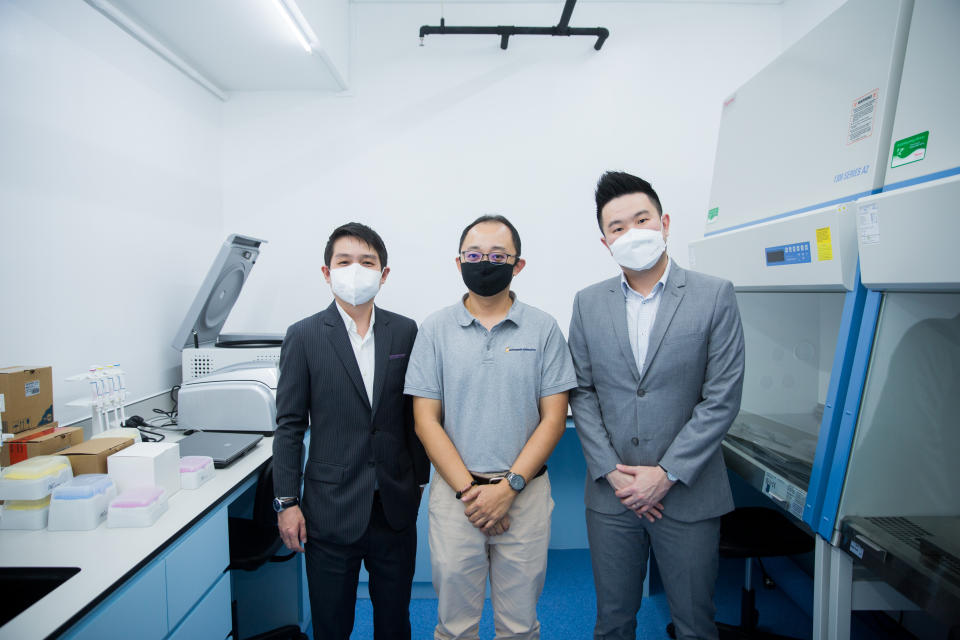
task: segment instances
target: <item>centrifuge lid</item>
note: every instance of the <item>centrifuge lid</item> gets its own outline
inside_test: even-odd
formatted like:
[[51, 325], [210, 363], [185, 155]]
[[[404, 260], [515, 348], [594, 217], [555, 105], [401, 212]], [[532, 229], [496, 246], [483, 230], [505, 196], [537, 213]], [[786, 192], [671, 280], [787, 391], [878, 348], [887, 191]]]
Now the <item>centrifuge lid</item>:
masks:
[[211, 346], [215, 343], [226, 321], [259, 254], [259, 247], [265, 240], [232, 233], [225, 241], [207, 274], [172, 344], [178, 350], [194, 346], [194, 332], [199, 345]]

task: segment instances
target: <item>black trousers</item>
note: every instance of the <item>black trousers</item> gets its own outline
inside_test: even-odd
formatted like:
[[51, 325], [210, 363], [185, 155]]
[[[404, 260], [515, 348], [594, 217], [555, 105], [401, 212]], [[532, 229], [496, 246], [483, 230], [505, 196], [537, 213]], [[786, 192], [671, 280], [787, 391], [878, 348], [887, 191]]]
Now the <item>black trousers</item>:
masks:
[[378, 492], [373, 503], [370, 521], [364, 535], [352, 545], [342, 545], [312, 538], [308, 539], [305, 558], [314, 633], [314, 640], [348, 640], [353, 629], [359, 572], [361, 560], [369, 573], [369, 590], [374, 616], [374, 636], [376, 640], [410, 640], [411, 632], [409, 610], [417, 544], [417, 533], [415, 524], [402, 531], [393, 530], [386, 521]]

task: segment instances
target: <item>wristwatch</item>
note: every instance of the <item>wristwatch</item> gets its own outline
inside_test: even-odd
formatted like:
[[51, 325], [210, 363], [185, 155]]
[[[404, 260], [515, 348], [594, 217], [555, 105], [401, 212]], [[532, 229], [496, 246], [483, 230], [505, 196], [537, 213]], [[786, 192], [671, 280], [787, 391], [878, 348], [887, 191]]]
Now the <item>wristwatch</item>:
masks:
[[277, 514], [290, 507], [299, 505], [299, 499], [296, 497], [289, 497], [283, 498], [275, 497], [273, 501], [273, 508]]
[[526, 484], [524, 477], [518, 474], [508, 471], [504, 476], [511, 488], [515, 491], [520, 492], [525, 488]]
[[658, 465], [666, 474], [667, 479], [671, 482], [676, 483], [679, 479], [678, 477], [669, 471], [661, 465]]

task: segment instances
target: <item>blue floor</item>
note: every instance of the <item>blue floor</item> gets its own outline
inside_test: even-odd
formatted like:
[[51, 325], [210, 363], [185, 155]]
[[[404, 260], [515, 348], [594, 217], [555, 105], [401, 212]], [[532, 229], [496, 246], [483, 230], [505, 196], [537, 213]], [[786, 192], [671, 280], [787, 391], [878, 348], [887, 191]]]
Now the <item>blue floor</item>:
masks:
[[[543, 594], [537, 606], [543, 640], [588, 639], [592, 637], [596, 604], [588, 550], [550, 550], [547, 577]], [[764, 589], [756, 578], [757, 608], [760, 613], [759, 625], [762, 629], [799, 638], [810, 638], [812, 631], [812, 619], [779, 589]], [[743, 560], [721, 559], [716, 595], [717, 621], [737, 623], [739, 619], [740, 595], [743, 582]], [[654, 582], [651, 596], [645, 599], [638, 615], [638, 638], [666, 638], [665, 628], [670, 618], [665, 596]], [[437, 617], [437, 601], [433, 599], [416, 599], [411, 602], [410, 613], [413, 640], [432, 639]], [[372, 608], [369, 600], [363, 599], [357, 601], [355, 628], [351, 640], [373, 640]], [[869, 638], [894, 638], [898, 636], [881, 633], [866, 622], [855, 617], [851, 630], [852, 640], [865, 640]], [[480, 639], [492, 640], [494, 633], [491, 605], [486, 600], [480, 626]]]

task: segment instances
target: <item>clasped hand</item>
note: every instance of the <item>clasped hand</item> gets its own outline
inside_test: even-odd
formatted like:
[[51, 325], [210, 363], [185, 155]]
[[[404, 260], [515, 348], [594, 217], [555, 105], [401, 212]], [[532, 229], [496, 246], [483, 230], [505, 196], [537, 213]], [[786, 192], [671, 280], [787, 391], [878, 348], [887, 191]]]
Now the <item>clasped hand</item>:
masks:
[[664, 507], [661, 501], [674, 483], [669, 480], [661, 467], [657, 466], [634, 466], [618, 464], [615, 470], [606, 475], [608, 480], [615, 491], [615, 495], [620, 499], [624, 506], [634, 511], [638, 517], [644, 517], [651, 522], [661, 518]]
[[510, 521], [507, 514], [517, 494], [505, 480], [494, 484], [476, 485], [471, 487], [462, 494], [461, 500], [465, 505], [464, 513], [473, 526], [479, 529], [488, 536], [498, 535], [508, 530]]

